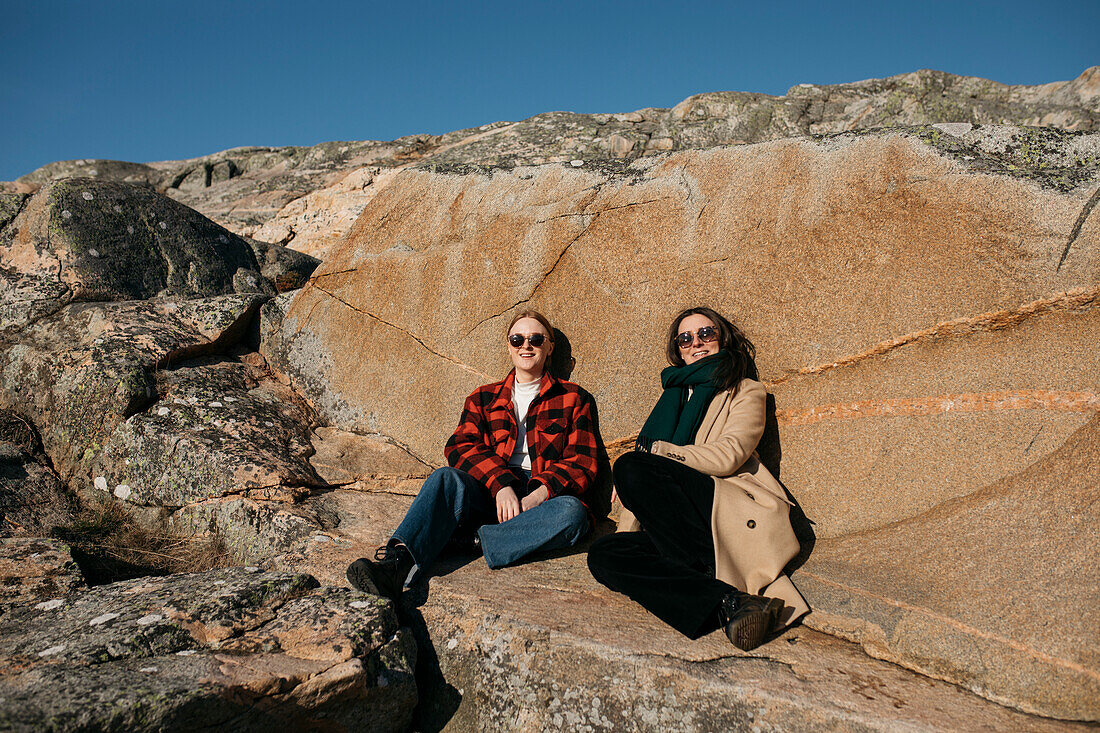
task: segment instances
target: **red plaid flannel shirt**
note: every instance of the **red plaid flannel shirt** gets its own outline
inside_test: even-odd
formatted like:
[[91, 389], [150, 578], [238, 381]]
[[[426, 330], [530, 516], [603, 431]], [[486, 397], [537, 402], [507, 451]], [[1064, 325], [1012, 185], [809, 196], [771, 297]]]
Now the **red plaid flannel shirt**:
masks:
[[[596, 428], [593, 419], [593, 398], [576, 384], [545, 374], [538, 394], [530, 404], [526, 418], [528, 449], [531, 459], [531, 482], [546, 485], [550, 496], [571, 495], [583, 499], [583, 494], [593, 485], [597, 468]], [[494, 497], [505, 486], [520, 488], [520, 480], [508, 466], [508, 461], [514, 451], [518, 431], [512, 399], [512, 391], [515, 375], [514, 369], [503, 381], [481, 386], [466, 399], [458, 427], [446, 444], [444, 452], [450, 466], [464, 471], [486, 486]]]

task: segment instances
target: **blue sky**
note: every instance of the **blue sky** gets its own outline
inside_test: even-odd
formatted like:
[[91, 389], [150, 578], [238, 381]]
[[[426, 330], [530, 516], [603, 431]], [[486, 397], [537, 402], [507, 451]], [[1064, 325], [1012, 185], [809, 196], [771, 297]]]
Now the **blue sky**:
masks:
[[384, 2], [235, 2], [227, 1], [59, 2], [52, 0], [0, 0], [0, 180], [11, 180], [55, 159], [98, 158], [145, 161], [193, 157], [240, 145], [309, 145], [328, 140], [388, 139], [423, 132], [435, 134], [503, 119], [518, 120], [544, 111], [619, 112], [650, 106], [667, 107], [696, 92], [729, 90], [782, 94], [796, 83], [840, 83], [931, 68], [1021, 85], [1070, 79], [1100, 61], [1100, 0], [1046, 1], [803, 2], [684, 2], [682, 9], [669, 2]]

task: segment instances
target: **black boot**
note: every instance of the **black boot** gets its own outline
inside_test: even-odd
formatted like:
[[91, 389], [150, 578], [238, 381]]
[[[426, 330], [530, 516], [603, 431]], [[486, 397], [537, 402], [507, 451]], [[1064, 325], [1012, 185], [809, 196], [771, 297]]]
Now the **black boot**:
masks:
[[719, 607], [719, 614], [727, 636], [734, 645], [743, 650], [748, 651], [760, 645], [772, 630], [783, 608], [782, 600], [745, 593], [735, 589], [724, 595]]
[[392, 541], [385, 546], [377, 549], [374, 560], [360, 558], [349, 566], [346, 573], [349, 583], [357, 590], [392, 599], [396, 602], [400, 597], [406, 578], [415, 563], [409, 551], [404, 545]]

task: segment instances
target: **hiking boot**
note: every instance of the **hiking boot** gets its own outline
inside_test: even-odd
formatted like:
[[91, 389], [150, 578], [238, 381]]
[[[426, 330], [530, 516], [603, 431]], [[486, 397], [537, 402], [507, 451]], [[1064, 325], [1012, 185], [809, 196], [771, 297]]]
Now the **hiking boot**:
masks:
[[725, 632], [730, 641], [741, 650], [748, 651], [760, 645], [772, 630], [783, 608], [782, 600], [749, 594], [734, 589], [723, 597], [719, 609], [720, 618], [725, 628]]
[[388, 598], [396, 602], [400, 596], [406, 579], [415, 562], [406, 547], [399, 544], [388, 544], [377, 549], [374, 560], [361, 558], [351, 563], [346, 572], [347, 578], [352, 587], [357, 590]]

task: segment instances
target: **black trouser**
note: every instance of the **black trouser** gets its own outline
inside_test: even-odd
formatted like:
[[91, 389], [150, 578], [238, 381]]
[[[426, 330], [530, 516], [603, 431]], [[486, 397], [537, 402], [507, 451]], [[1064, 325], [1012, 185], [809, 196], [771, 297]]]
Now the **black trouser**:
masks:
[[711, 527], [714, 486], [712, 477], [670, 459], [634, 451], [619, 458], [613, 468], [615, 486], [623, 506], [633, 512], [645, 531], [612, 534], [597, 540], [589, 550], [588, 565], [594, 577], [608, 588], [627, 595], [663, 621], [690, 638], [697, 638], [718, 626], [717, 610], [722, 597], [734, 588], [714, 577], [714, 548]]

